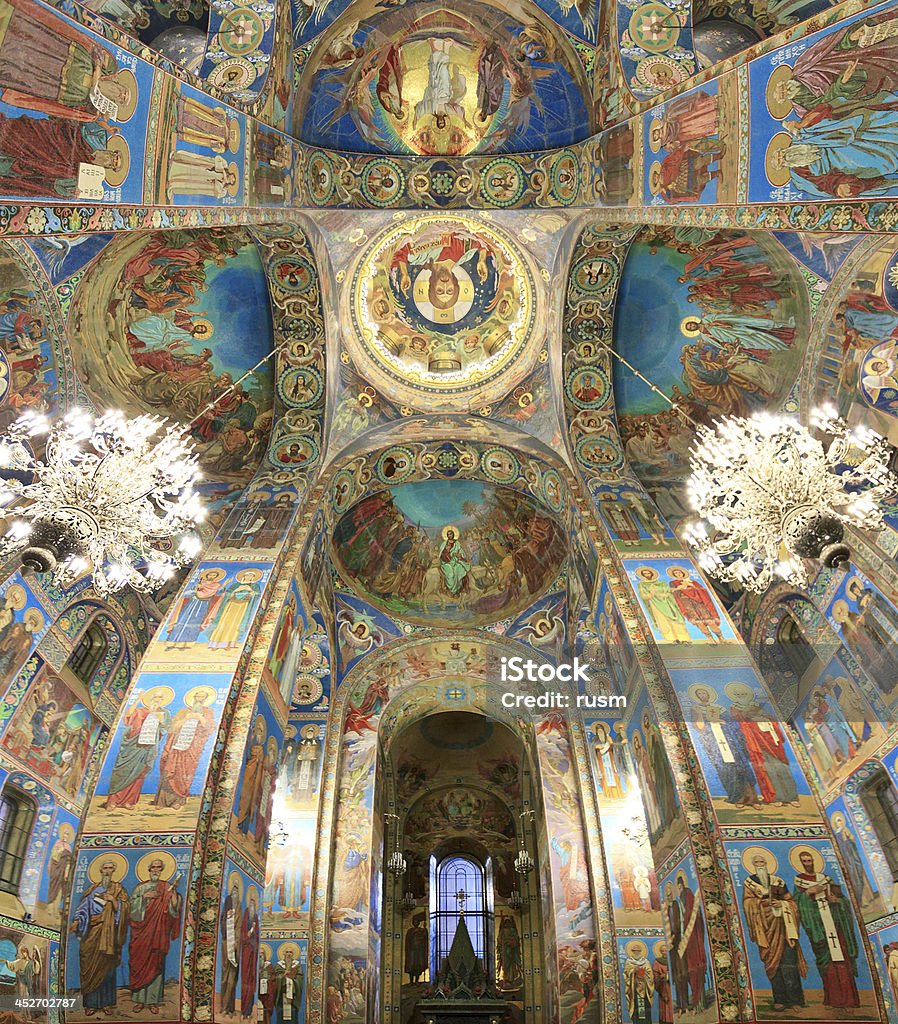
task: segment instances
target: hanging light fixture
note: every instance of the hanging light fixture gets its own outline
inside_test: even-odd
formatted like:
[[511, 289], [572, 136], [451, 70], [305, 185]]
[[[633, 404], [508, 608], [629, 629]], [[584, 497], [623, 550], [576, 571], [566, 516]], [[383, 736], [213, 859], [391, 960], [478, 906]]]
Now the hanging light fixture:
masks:
[[387, 870], [395, 876], [400, 877], [407, 871], [407, 863], [401, 851], [399, 828], [399, 816], [392, 813], [384, 814], [385, 821], [391, 822], [394, 826], [394, 836], [393, 849], [387, 860]]
[[[49, 572], [63, 588], [90, 570], [94, 590], [102, 597], [128, 586], [137, 591], [152, 592], [200, 553], [202, 543], [195, 531], [206, 515], [196, 488], [201, 478], [196, 449], [188, 430], [287, 345], [285, 340], [209, 402], [184, 426], [153, 415], [128, 416], [114, 409], [96, 417], [86, 409], [74, 408], [58, 421], [27, 411], [0, 438], [0, 508], [8, 508], [6, 534], [0, 537], [0, 561], [17, 557], [22, 573]], [[36, 455], [31, 440], [44, 437], [41, 456]]]
[[884, 524], [880, 503], [898, 494], [898, 481], [888, 468], [894, 450], [884, 438], [863, 426], [850, 428], [831, 405], [813, 411], [810, 424], [826, 436], [821, 442], [792, 417], [761, 412], [747, 418], [727, 417], [710, 427], [698, 426], [695, 446], [691, 449], [689, 495], [699, 520], [688, 525], [683, 538], [695, 549], [700, 567], [718, 579], [741, 584], [747, 590], [762, 592], [779, 579], [804, 587], [810, 581], [804, 559], [818, 560], [826, 568], [848, 567], [850, 551], [844, 540], [846, 525], [872, 530]]
[[523, 904], [523, 899], [519, 890], [516, 888], [510, 892], [508, 899], [508, 904], [512, 910], [520, 910]]
[[406, 891], [403, 896], [402, 901], [402, 906], [405, 912], [412, 912], [417, 906], [417, 902], [414, 894], [410, 891]]
[[[59, 585], [66, 585], [91, 568], [94, 588], [101, 597], [127, 585], [139, 591], [153, 590], [200, 551], [200, 539], [192, 532], [205, 516], [195, 485], [199, 478], [196, 449], [181, 429], [170, 430], [165, 420], [148, 414], [129, 419], [120, 411], [110, 411], [97, 418], [77, 407], [55, 423], [40, 415], [25, 413], [0, 438], [0, 505], [12, 507], [6, 535], [0, 538], [0, 558], [18, 556], [23, 572], [52, 572]], [[41, 457], [35, 455], [30, 439], [46, 436]]]
[[514, 862], [514, 866], [517, 873], [525, 876], [531, 872], [535, 866], [535, 862], [529, 853], [526, 848], [525, 829], [525, 821], [532, 821], [535, 812], [532, 810], [523, 810], [519, 816], [521, 820], [520, 833], [520, 848]]

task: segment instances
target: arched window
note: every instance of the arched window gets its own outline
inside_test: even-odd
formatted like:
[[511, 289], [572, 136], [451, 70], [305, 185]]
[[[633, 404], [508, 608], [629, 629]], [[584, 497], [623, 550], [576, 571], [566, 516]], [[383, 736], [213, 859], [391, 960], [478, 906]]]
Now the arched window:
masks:
[[776, 639], [787, 664], [798, 681], [802, 676], [815, 660], [814, 650], [803, 634], [798, 623], [788, 612], [783, 617], [777, 628]]
[[34, 803], [23, 793], [15, 789], [7, 787], [0, 798], [0, 890], [17, 896], [27, 847], [36, 811]]
[[891, 779], [884, 770], [879, 770], [861, 787], [859, 795], [889, 867], [893, 881], [898, 881], [898, 791]]
[[489, 972], [488, 953], [488, 902], [484, 867], [471, 856], [451, 855], [441, 860], [437, 866], [434, 890], [436, 895], [432, 924], [433, 943], [432, 948], [434, 960], [431, 969], [431, 977], [435, 976], [450, 950], [458, 925], [462, 910], [475, 955], [482, 961], [485, 969]]
[[88, 626], [76, 645], [67, 663], [67, 667], [88, 687], [109, 646], [108, 639], [100, 622], [94, 620]]

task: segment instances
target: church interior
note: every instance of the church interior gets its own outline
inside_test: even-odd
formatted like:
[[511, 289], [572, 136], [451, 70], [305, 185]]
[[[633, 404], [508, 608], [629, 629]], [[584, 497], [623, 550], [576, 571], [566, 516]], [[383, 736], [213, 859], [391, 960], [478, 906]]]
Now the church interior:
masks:
[[[0, 532], [0, 1024], [37, 1020], [233, 1024], [731, 1024], [738, 1022], [898, 1022], [898, 320], [898, 1], [823, 0], [0, 0]], [[144, 476], [121, 469], [149, 421], [171, 441]], [[192, 496], [137, 514], [181, 473]], [[194, 545], [171, 539], [186, 521], [199, 523]]]

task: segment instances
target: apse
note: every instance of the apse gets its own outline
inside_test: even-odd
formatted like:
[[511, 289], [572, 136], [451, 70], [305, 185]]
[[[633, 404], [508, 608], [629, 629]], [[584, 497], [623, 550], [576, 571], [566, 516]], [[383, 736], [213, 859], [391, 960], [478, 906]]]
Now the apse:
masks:
[[542, 508], [511, 488], [468, 480], [441, 480], [406, 484], [380, 490], [361, 500], [339, 519], [330, 544], [335, 564], [348, 585], [376, 607], [399, 618], [427, 625], [483, 624], [517, 614], [547, 590], [560, 570], [568, 548], [559, 524]]

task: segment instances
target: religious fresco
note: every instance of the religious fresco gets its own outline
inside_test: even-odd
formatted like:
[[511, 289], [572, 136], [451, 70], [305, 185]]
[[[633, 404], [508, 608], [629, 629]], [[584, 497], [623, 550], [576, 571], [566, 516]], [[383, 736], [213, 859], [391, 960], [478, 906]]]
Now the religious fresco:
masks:
[[648, 0], [616, 0], [616, 54], [628, 91], [637, 99], [647, 99], [687, 80], [697, 69], [696, 57], [693, 52], [690, 6], [670, 0]]
[[267, 684], [269, 693], [276, 702], [280, 699], [280, 706], [285, 713], [291, 707], [291, 700], [300, 667], [305, 627], [301, 598], [295, 580], [290, 588], [273, 637], [267, 660], [263, 669], [263, 679]]
[[153, 71], [148, 65], [80, 29], [31, 0], [2, 0], [4, 30], [0, 44], [0, 189], [6, 196], [26, 198], [53, 198], [112, 203], [140, 203], [144, 197], [142, 173]]
[[847, 776], [878, 748], [886, 738], [888, 718], [884, 706], [873, 707], [842, 661], [834, 656], [815, 678], [812, 688], [793, 713], [790, 719], [801, 735], [821, 788], [828, 789]]
[[425, 481], [382, 490], [359, 502], [339, 520], [333, 535], [332, 550], [342, 576], [357, 587], [364, 598], [385, 611], [421, 624], [485, 623], [517, 612], [541, 594], [557, 573], [566, 554], [565, 540], [556, 522], [531, 501], [512, 489], [473, 481]]
[[598, 503], [599, 514], [612, 537], [621, 548], [636, 551], [656, 551], [660, 548], [676, 546], [677, 542], [670, 528], [658, 512], [653, 502], [638, 485], [629, 482], [599, 485], [591, 488], [593, 497]]
[[341, 592], [335, 595], [337, 667], [341, 678], [363, 657], [392, 638], [400, 635], [400, 630], [389, 617], [355, 596]]
[[51, 790], [78, 805], [82, 804], [88, 784], [88, 763], [92, 754], [108, 731], [106, 724], [96, 717], [87, 694], [74, 692], [73, 688], [52, 671], [43, 671], [29, 688], [26, 699], [18, 704], [3, 735], [2, 744], [5, 751], [44, 780]]
[[293, 200], [294, 148], [289, 138], [254, 122], [250, 146], [250, 176], [249, 191], [256, 203], [263, 206], [290, 206]]
[[[460, 0], [449, 9], [435, 2], [395, 11], [381, 4], [356, 7], [321, 36], [300, 80], [299, 137], [309, 144], [358, 152], [460, 156], [472, 153], [517, 152], [557, 148], [587, 137], [594, 128], [586, 74], [570, 38], [534, 7], [519, 5], [522, 14]], [[495, 173], [502, 174], [501, 161], [496, 162]]]
[[776, 52], [752, 62], [749, 68], [753, 136], [767, 145], [752, 146], [748, 197], [752, 202], [868, 198], [893, 194], [898, 173], [891, 130], [896, 103], [892, 68], [898, 31], [898, 18], [887, 4], [884, 9], [868, 11], [803, 39], [800, 51]]
[[428, 411], [465, 408], [507, 392], [533, 364], [541, 334], [536, 328], [538, 304], [537, 286], [528, 260], [508, 234], [472, 218], [432, 216], [402, 223], [386, 231], [365, 253], [354, 270], [349, 301], [353, 331], [346, 343], [361, 373], [390, 397]]
[[48, 839], [48, 851], [33, 911], [34, 920], [39, 925], [60, 930], [65, 903], [70, 898], [75, 857], [74, 848], [76, 831], [79, 825], [79, 818], [58, 807]]
[[608, 586], [607, 579], [603, 576], [597, 595], [594, 613], [594, 626], [598, 643], [589, 639], [583, 653], [592, 661], [594, 647], [599, 646], [606, 672], [615, 690], [622, 694], [627, 694], [631, 671], [634, 665], [634, 653], [629, 633], [622, 619], [620, 611]]
[[[663, 922], [670, 972], [669, 996], [672, 1002], [675, 1015], [692, 1017], [705, 1024], [718, 1019], [719, 1011], [715, 997], [714, 978], [710, 948], [715, 945], [711, 934], [713, 926], [709, 922], [697, 876], [694, 857], [688, 853], [661, 881]], [[661, 959], [660, 949], [653, 947], [656, 959]]]
[[223, 863], [224, 875], [219, 913], [216, 958], [216, 997], [214, 1021], [239, 1022], [249, 1017], [256, 1001], [260, 962], [261, 924], [261, 910], [260, 887], [256, 881], [229, 858]]
[[870, 922], [886, 915], [886, 903], [891, 902], [891, 891], [882, 892], [878, 877], [870, 862], [871, 852], [859, 831], [845, 799], [841, 797], [827, 804], [826, 812], [831, 826], [835, 847], [841, 856], [845, 869], [845, 878], [861, 910], [863, 921]]
[[725, 204], [735, 201], [738, 175], [738, 138], [739, 118], [735, 76], [729, 75], [708, 83], [657, 106], [644, 116], [644, 134], [645, 202], [650, 205], [666, 204], [671, 205], [710, 203]]
[[311, 904], [317, 822], [315, 815], [285, 812], [282, 824], [289, 830], [289, 842], [273, 840], [268, 852], [262, 902], [262, 927], [274, 929], [292, 928], [299, 929], [308, 918]]
[[[282, 941], [270, 940], [259, 945], [258, 1003], [262, 1006], [262, 1021], [267, 1024], [273, 1019], [281, 1021], [290, 1021], [294, 1024], [305, 1024], [306, 1016], [306, 976], [309, 944], [307, 939]], [[349, 991], [340, 993], [341, 999], [349, 995]], [[331, 998], [332, 1005], [337, 1002]]]
[[836, 1012], [842, 1020], [872, 1020], [879, 1019], [869, 967], [842, 875], [829, 840], [776, 839], [726, 841], [727, 860], [735, 882], [757, 1015], [763, 1020], [806, 1019], [808, 1007], [823, 1016]]
[[700, 643], [712, 645], [737, 642], [737, 635], [720, 604], [691, 561], [684, 558], [649, 559], [643, 562], [625, 561], [624, 566], [641, 608], [649, 623], [652, 635], [657, 643], [664, 645], [666, 656], [687, 656], [693, 644]]
[[182, 847], [160, 847], [152, 849], [93, 849], [79, 853], [73, 876], [73, 895], [70, 903], [65, 985], [67, 994], [80, 993], [84, 1008], [66, 1012], [67, 1019], [82, 1021], [101, 1013], [105, 1015], [128, 1014], [128, 1020], [176, 1019], [179, 1013], [179, 985], [183, 915], [191, 851]]
[[258, 252], [243, 229], [227, 229], [216, 232], [173, 232], [135, 233], [113, 243], [82, 280], [72, 301], [71, 316], [80, 328], [73, 358], [87, 392], [134, 412], [153, 412], [188, 424], [190, 436], [199, 446], [207, 477], [246, 482], [254, 461], [260, 459], [271, 428], [273, 399], [270, 369], [265, 368], [229, 394], [223, 395], [230, 385], [269, 351], [272, 334], [266, 282]]
[[713, 668], [671, 669], [670, 676], [684, 711], [684, 716], [694, 743], [718, 820], [722, 824], [739, 824], [749, 807], [754, 821], [776, 822], [820, 821], [820, 813], [787, 735], [758, 678], [751, 666], [721, 666]]
[[271, 832], [284, 732], [264, 693], [259, 691], [240, 769], [240, 777], [236, 789], [230, 832], [230, 842], [248, 858], [259, 864], [264, 863]]
[[[3, 924], [0, 928], [0, 990], [5, 998], [35, 999], [46, 998], [52, 994], [48, 983], [58, 968], [58, 943], [48, 941], [47, 934], [41, 935], [20, 930]], [[31, 1019], [31, 1014], [27, 1012], [20, 1014], [15, 1012], [9, 1015], [19, 1020]]]
[[19, 574], [15, 573], [0, 584], [0, 688], [5, 689], [23, 666], [30, 654], [45, 635], [52, 621], [49, 612], [41, 605], [32, 591]]
[[[615, 346], [698, 423], [722, 415], [743, 415], [781, 402], [797, 376], [803, 326], [807, 321], [806, 290], [791, 259], [777, 246], [751, 235], [675, 228], [647, 228], [630, 247], [620, 281], [614, 326]], [[613, 367], [614, 400], [627, 460], [665, 517], [674, 525], [687, 515], [687, 506], [682, 490], [694, 428], [623, 367]], [[646, 315], [652, 317], [657, 329], [647, 334], [644, 328]], [[659, 348], [658, 338], [672, 339]]]
[[91, 831], [139, 832], [155, 821], [163, 828], [174, 828], [180, 820], [186, 823], [195, 818], [230, 677], [226, 672], [182, 674], [143, 671], [130, 695], [114, 737], [109, 746], [88, 816]]

